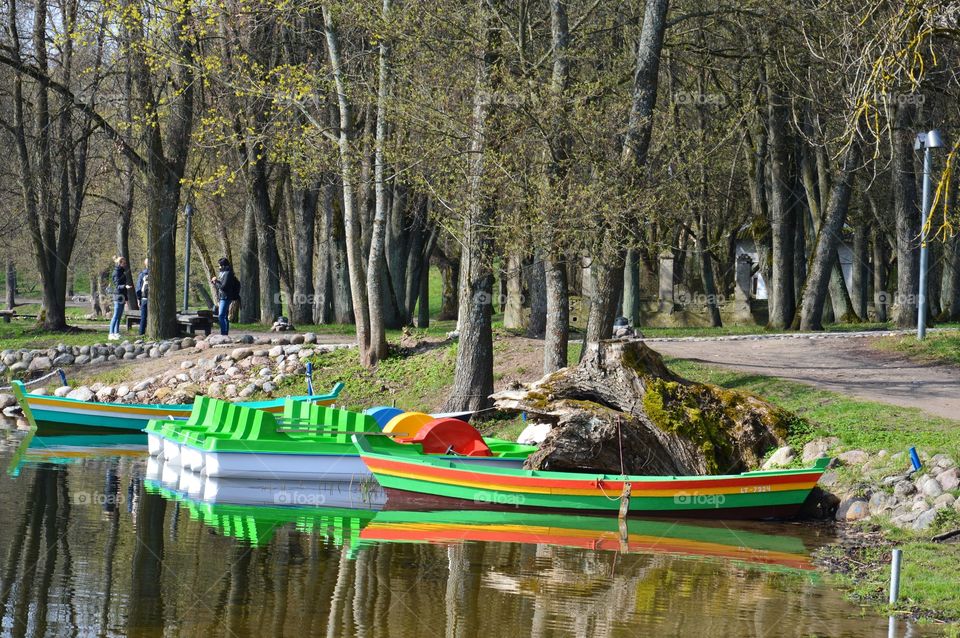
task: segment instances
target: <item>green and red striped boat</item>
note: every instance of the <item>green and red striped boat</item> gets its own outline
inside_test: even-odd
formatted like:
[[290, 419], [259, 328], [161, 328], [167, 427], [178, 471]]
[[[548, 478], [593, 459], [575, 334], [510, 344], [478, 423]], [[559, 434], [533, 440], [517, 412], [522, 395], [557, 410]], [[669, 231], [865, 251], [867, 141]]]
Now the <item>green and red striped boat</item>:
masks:
[[[29, 393], [20, 381], [12, 381], [13, 392], [20, 405], [25, 417], [31, 425], [40, 428], [70, 429], [75, 428], [85, 431], [93, 429], [142, 431], [151, 419], [187, 420], [191, 414], [194, 404], [130, 404], [94, 402]], [[279, 414], [283, 412], [285, 397], [261, 401], [238, 403], [245, 407]], [[332, 405], [343, 388], [343, 383], [337, 383], [330, 393], [323, 395], [310, 395], [291, 397], [295, 400], [312, 402], [322, 405]]]
[[363, 461], [390, 497], [412, 508], [447, 509], [454, 507], [511, 508], [615, 512], [619, 510], [626, 485], [630, 486], [629, 513], [650, 516], [664, 515], [721, 519], [791, 518], [796, 514], [830, 462], [822, 457], [811, 468], [751, 472], [735, 475], [703, 476], [619, 476], [471, 466], [459, 462], [420, 456], [401, 456], [392, 454], [375, 438], [356, 433], [353, 438]]

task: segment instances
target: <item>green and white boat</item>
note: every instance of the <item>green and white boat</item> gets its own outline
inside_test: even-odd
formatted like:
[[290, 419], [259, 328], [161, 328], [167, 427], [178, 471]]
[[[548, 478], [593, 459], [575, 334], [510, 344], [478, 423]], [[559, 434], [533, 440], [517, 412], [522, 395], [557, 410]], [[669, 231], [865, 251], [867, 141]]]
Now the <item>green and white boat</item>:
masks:
[[181, 466], [209, 477], [300, 480], [344, 481], [357, 480], [370, 475], [351, 441], [351, 434], [360, 433], [380, 439], [382, 444], [398, 455], [433, 456], [459, 460], [470, 465], [490, 465], [500, 467], [518, 467], [537, 448], [500, 439], [484, 438], [470, 425], [457, 419], [441, 418], [423, 427], [412, 442], [398, 443], [380, 429], [375, 419], [369, 415], [292, 400], [285, 402], [282, 415], [278, 418], [272, 414], [205, 397], [198, 397], [189, 421], [183, 422], [154, 420], [147, 425], [146, 433], [161, 445], [151, 445], [151, 453], [160, 448], [165, 463]]

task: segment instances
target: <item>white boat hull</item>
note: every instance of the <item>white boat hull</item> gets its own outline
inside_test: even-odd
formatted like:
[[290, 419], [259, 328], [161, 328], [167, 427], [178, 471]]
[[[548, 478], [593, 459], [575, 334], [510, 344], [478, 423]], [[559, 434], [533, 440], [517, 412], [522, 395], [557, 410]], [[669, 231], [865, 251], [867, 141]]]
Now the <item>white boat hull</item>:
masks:
[[166, 437], [163, 441], [163, 456], [165, 463], [177, 465], [181, 465], [181, 447], [179, 443]]
[[148, 452], [151, 457], [162, 456], [165, 438], [155, 433], [148, 433]]
[[[259, 453], [213, 452], [205, 451], [203, 455], [203, 474], [209, 477], [322, 481], [355, 481], [370, 477], [370, 473], [358, 455], [279, 454]], [[520, 468], [524, 459], [491, 457], [442, 456], [438, 458], [481, 466]], [[185, 458], [187, 446], [182, 446], [181, 458]]]
[[321, 455], [275, 454], [204, 452], [203, 472], [207, 477], [222, 478], [244, 478], [273, 480], [344, 481], [358, 480], [372, 476], [358, 455]]

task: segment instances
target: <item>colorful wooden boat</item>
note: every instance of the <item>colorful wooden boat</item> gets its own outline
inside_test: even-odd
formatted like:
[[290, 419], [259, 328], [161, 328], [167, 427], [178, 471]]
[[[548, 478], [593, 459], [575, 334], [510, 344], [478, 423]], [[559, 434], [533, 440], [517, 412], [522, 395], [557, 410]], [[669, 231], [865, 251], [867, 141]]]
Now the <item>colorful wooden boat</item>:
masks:
[[808, 571], [814, 569], [809, 552], [802, 539], [792, 534], [770, 533], [769, 529], [759, 529], [759, 524], [744, 523], [680, 522], [671, 520], [629, 519], [624, 530], [619, 529], [617, 520], [610, 517], [584, 516], [539, 512], [493, 511], [484, 510], [402, 511], [383, 510], [379, 512], [359, 536], [365, 541], [451, 544], [472, 541], [549, 545], [615, 552], [661, 554], [736, 561], [758, 566]]
[[[143, 430], [150, 419], [187, 420], [192, 412], [193, 404], [130, 404], [93, 402], [29, 393], [21, 382], [13, 381], [12, 388], [26, 419], [34, 426], [45, 428], [54, 427], [80, 427], [84, 429], [119, 429], [135, 431]], [[330, 393], [322, 395], [305, 395], [292, 398], [299, 401], [306, 401], [329, 405], [335, 401], [344, 385], [338, 382]], [[242, 403], [245, 407], [275, 413], [283, 411], [284, 398], [268, 400]]]
[[709, 476], [615, 476], [470, 466], [460, 462], [423, 455], [399, 455], [375, 437], [357, 434], [353, 438], [363, 461], [390, 496], [424, 504], [424, 508], [447, 509], [463, 506], [613, 512], [619, 511], [626, 484], [630, 485], [629, 512], [644, 515], [689, 516], [719, 519], [736, 518], [787, 518], [795, 515], [826, 468], [829, 459], [819, 459], [813, 467], [803, 469], [749, 472], [737, 475]]
[[[519, 467], [536, 448], [498, 439], [484, 439], [466, 422], [450, 418], [436, 419], [436, 423], [423, 428], [410, 443], [397, 443], [382, 432], [372, 416], [304, 402], [287, 401], [281, 416], [206, 397], [198, 397], [191, 417], [187, 422], [151, 421], [146, 428], [148, 435], [162, 442], [162, 455], [165, 462], [179, 465], [211, 477], [341, 481], [359, 480], [370, 475], [349, 436], [359, 431], [382, 439], [382, 444], [399, 455], [432, 453], [473, 464]], [[159, 447], [151, 444], [151, 452]]]

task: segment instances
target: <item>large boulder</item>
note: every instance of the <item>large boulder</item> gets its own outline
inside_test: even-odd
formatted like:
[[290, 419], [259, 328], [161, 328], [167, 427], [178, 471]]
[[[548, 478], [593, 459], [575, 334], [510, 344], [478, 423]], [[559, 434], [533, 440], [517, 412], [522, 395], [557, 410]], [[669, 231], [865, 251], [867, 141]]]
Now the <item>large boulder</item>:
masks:
[[554, 425], [539, 449], [524, 464], [529, 469], [660, 475], [698, 475], [736, 473], [757, 468], [768, 449], [783, 444], [792, 415], [752, 395], [683, 379], [667, 369], [660, 356], [639, 340], [618, 340], [589, 344], [579, 365], [557, 371], [533, 383], [492, 395], [498, 408], [526, 412], [537, 421]]

